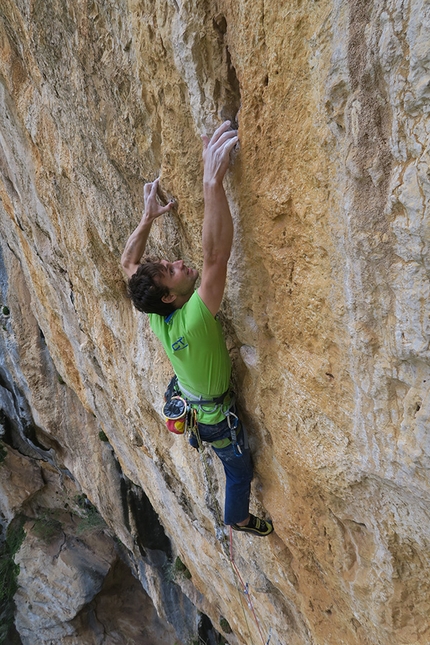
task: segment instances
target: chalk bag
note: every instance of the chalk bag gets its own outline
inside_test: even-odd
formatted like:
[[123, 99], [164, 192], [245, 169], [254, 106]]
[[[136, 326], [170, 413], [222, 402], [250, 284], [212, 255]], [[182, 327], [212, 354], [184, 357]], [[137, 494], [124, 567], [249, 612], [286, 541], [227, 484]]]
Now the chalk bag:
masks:
[[186, 428], [187, 408], [187, 403], [182, 397], [174, 396], [164, 405], [162, 413], [169, 431], [176, 434], [183, 434]]

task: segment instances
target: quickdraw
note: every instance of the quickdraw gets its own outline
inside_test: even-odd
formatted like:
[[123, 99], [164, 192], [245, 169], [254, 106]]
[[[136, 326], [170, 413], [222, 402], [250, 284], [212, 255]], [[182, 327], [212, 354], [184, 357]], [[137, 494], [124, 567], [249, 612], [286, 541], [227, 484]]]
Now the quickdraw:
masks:
[[233, 445], [234, 452], [237, 457], [240, 457], [242, 454], [242, 450], [237, 440], [237, 429], [239, 425], [239, 420], [236, 414], [231, 411], [229, 411], [227, 418], [227, 422], [230, 430], [231, 438], [231, 442]]

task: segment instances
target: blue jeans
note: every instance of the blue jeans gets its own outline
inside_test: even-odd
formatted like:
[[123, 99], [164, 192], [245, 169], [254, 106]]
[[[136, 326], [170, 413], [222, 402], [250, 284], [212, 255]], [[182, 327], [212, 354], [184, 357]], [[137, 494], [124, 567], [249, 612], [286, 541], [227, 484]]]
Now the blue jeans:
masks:
[[[211, 447], [223, 463], [226, 479], [224, 521], [227, 525], [236, 524], [247, 519], [249, 511], [250, 486], [253, 476], [253, 471], [251, 455], [245, 436], [245, 430], [240, 420], [239, 421], [237, 441], [242, 451], [241, 456], [236, 456], [234, 448], [232, 443], [224, 448]], [[201, 440], [207, 442], [211, 442], [230, 437], [230, 430], [227, 419], [216, 424], [210, 425], [198, 423]]]

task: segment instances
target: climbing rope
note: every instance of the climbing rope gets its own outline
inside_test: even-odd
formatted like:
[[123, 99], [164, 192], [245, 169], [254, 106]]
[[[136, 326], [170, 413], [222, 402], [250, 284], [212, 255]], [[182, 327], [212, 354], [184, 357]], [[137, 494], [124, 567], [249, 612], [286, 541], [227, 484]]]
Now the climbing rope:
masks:
[[233, 531], [230, 525], [230, 561], [235, 572], [242, 586], [247, 602], [249, 608], [254, 618], [263, 645], [267, 645], [270, 641], [271, 637], [271, 629], [269, 632], [269, 637], [266, 642], [264, 638], [260, 626], [260, 622], [257, 616], [253, 605], [252, 598], [250, 593], [249, 584], [244, 582], [240, 573], [234, 560], [233, 547]]
[[[232, 568], [233, 574], [235, 574], [236, 585], [248, 633], [250, 633], [249, 626], [243, 602], [243, 597], [237, 582], [238, 579], [242, 587], [242, 591], [246, 598], [248, 607], [252, 614], [258, 630], [263, 645], [269, 645], [271, 638], [271, 627], [266, 641], [264, 638], [260, 626], [260, 622], [256, 614], [253, 604], [249, 588], [249, 584], [244, 582], [237, 566], [234, 560], [233, 547], [233, 531], [230, 525], [230, 538], [228, 544], [225, 533], [223, 529], [224, 525], [221, 518], [220, 510], [212, 485], [207, 457], [204, 446], [199, 433], [195, 410], [190, 410], [193, 417], [189, 425], [189, 431], [193, 433], [197, 440], [198, 448], [204, 468], [204, 472], [207, 488], [212, 499], [212, 504], [218, 525], [217, 536], [219, 540], [222, 544], [226, 553], [229, 557], [229, 561]], [[251, 637], [251, 645], [255, 645], [254, 644]]]

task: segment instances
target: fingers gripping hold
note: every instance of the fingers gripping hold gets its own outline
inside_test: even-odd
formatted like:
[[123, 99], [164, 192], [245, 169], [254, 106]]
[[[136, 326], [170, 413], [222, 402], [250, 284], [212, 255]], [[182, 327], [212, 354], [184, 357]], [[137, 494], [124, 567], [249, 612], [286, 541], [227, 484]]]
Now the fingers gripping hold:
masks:
[[235, 133], [235, 131], [231, 129], [231, 122], [228, 120], [222, 123], [215, 131], [211, 139], [211, 143], [216, 143], [221, 136], [225, 133], [231, 133], [231, 134]]
[[144, 202], [145, 212], [150, 219], [154, 219], [172, 209], [174, 205], [174, 201], [172, 200], [166, 205], [164, 206], [160, 204], [157, 198], [157, 194], [159, 182], [159, 177], [152, 182], [149, 182], [144, 185]]
[[222, 180], [228, 168], [230, 157], [230, 153], [238, 141], [237, 131], [230, 129], [230, 121], [226, 121], [219, 126], [210, 140], [206, 135], [202, 136], [203, 146], [204, 174], [204, 181], [209, 182]]
[[151, 190], [151, 197], [155, 197], [157, 193], [159, 181], [159, 178], [157, 178], [153, 183], [152, 181]]
[[236, 131], [228, 131], [221, 136], [218, 140], [217, 144], [219, 145], [219, 149], [224, 151], [230, 152], [234, 147], [238, 141], [238, 137]]

